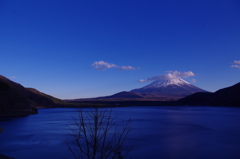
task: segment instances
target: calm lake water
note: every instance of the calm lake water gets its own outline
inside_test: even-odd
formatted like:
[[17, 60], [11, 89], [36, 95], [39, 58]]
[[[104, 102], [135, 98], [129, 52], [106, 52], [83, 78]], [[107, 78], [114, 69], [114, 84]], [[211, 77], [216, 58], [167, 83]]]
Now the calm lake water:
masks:
[[[197, 107], [189, 106], [187, 107], [173, 106], [145, 107], [135, 107], [113, 108], [113, 113], [119, 117], [115, 121], [120, 124], [122, 120], [132, 119], [131, 125], [135, 128], [131, 133], [127, 145], [134, 145], [134, 149], [129, 153], [128, 157], [134, 159], [211, 159], [215, 158], [222, 159], [240, 159], [240, 108], [228, 107]], [[0, 121], [0, 125], [4, 130], [0, 135], [0, 153], [18, 159], [48, 159], [52, 158], [56, 159], [73, 158], [63, 141], [69, 137], [69, 130], [67, 126], [72, 119], [72, 117], [76, 115], [77, 109], [71, 108], [54, 108], [52, 109], [39, 109], [39, 114], [21, 118], [13, 118], [9, 120]]]

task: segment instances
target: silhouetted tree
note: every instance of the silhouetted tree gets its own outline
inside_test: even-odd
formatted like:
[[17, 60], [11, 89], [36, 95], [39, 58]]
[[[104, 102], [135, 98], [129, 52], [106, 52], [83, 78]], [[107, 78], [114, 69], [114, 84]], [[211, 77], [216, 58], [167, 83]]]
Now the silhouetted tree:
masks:
[[[127, 122], [123, 122], [121, 128], [117, 127], [116, 123], [114, 121], [117, 117], [112, 115], [112, 109], [106, 108], [91, 108], [90, 111], [79, 109], [78, 112], [78, 117], [73, 119], [73, 126], [69, 127], [71, 131], [71, 138], [65, 140], [66, 145], [73, 155], [75, 159], [105, 159], [109, 158], [114, 159], [120, 159], [124, 158], [127, 154], [133, 147], [133, 146], [127, 149], [123, 149], [124, 142], [128, 139], [128, 133], [134, 129], [130, 125], [130, 118]], [[124, 152], [123, 154], [120, 152]]]

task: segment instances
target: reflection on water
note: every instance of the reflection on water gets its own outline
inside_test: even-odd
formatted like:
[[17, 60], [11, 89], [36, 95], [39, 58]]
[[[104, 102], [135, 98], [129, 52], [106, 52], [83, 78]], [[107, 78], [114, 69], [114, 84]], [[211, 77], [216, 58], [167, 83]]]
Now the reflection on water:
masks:
[[[139, 107], [113, 108], [113, 113], [119, 116], [115, 122], [120, 124], [122, 120], [132, 119], [132, 125], [135, 129], [130, 134], [127, 146], [135, 145], [134, 149], [127, 155], [132, 158], [143, 159], [147, 158], [178, 159], [187, 159], [218, 158], [222, 159], [227, 158], [236, 159], [240, 158], [240, 108], [216, 107], [179, 107]], [[77, 109], [69, 108], [56, 108], [54, 109], [39, 109], [39, 114], [21, 118], [13, 118], [9, 120], [0, 120], [0, 127], [5, 129], [0, 135], [0, 154], [7, 155], [18, 159], [35, 158], [72, 158], [64, 142], [68, 137], [69, 130], [67, 126], [73, 117], [77, 115]]]

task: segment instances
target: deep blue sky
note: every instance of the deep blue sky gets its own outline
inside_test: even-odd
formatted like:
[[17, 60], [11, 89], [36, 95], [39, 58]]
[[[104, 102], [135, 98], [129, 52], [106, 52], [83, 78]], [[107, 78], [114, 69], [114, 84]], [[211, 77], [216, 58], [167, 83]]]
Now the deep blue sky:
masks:
[[[145, 79], [168, 73], [165, 71], [193, 72], [195, 76], [183, 79], [191, 83], [195, 80], [194, 85], [209, 91], [215, 91], [224, 87], [230, 86], [240, 81], [240, 0], [234, 0], [108, 0], [0, 0], [0, 74], [27, 87], [33, 87], [43, 92], [63, 99], [93, 97], [113, 94], [122, 91], [127, 91], [144, 86], [151, 82], [137, 82], [141, 79]], [[100, 61], [108, 66], [98, 68], [92, 63]]]

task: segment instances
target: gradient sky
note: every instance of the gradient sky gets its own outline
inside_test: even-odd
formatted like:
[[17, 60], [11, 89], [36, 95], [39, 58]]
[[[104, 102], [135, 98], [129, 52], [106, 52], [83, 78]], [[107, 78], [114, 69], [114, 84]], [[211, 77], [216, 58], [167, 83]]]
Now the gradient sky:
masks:
[[[0, 74], [27, 87], [33, 87], [40, 91], [62, 99], [67, 99], [93, 97], [109, 95], [122, 91], [127, 91], [145, 86], [150, 83], [147, 79], [174, 71], [178, 73], [191, 72], [195, 75], [183, 79], [205, 90], [214, 91], [240, 82], [240, 0], [234, 0], [0, 0]], [[139, 80], [146, 81], [148, 82], [139, 82]]]

